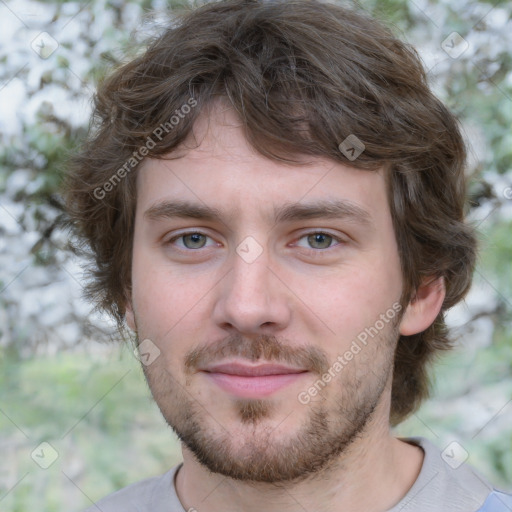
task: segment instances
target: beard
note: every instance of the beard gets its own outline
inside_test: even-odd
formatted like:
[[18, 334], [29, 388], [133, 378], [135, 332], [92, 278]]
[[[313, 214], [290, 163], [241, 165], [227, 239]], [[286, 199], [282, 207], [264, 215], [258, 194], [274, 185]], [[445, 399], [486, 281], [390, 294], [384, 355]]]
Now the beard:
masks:
[[[284, 407], [273, 398], [231, 400], [237, 422], [227, 427], [208, 410], [211, 404], [204, 404], [189, 391], [192, 377], [201, 364], [219, 361], [224, 357], [237, 356], [253, 361], [287, 362], [309, 370], [320, 377], [329, 369], [329, 359], [325, 353], [313, 347], [294, 348], [281, 342], [271, 335], [262, 335], [255, 339], [248, 339], [236, 334], [215, 343], [190, 350], [185, 357], [185, 382], [170, 373], [161, 357], [148, 366], [142, 368], [154, 399], [167, 423], [199, 462], [209, 470], [239, 481], [272, 483], [299, 482], [319, 475], [341, 461], [341, 457], [357, 439], [363, 437], [383, 396], [392, 375], [394, 350], [399, 335], [396, 320], [392, 328], [384, 336], [378, 335], [349, 363], [341, 371], [318, 395], [318, 399], [304, 405], [296, 399], [288, 416], [281, 418]], [[284, 435], [278, 435], [278, 428], [288, 417], [297, 413], [300, 417]], [[219, 400], [230, 400], [219, 390]]]

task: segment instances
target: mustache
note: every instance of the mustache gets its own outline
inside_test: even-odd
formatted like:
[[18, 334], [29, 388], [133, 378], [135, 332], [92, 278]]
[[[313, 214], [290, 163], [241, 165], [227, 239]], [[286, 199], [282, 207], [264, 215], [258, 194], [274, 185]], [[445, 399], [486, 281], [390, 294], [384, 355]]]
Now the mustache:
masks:
[[239, 334], [233, 334], [215, 343], [202, 345], [187, 352], [185, 359], [185, 366], [187, 373], [192, 373], [202, 367], [229, 357], [237, 357], [244, 358], [253, 362], [260, 360], [271, 362], [287, 363], [320, 374], [325, 373], [329, 368], [328, 360], [326, 354], [318, 348], [305, 346], [293, 347], [278, 340], [275, 336], [263, 334], [253, 339], [247, 338]]

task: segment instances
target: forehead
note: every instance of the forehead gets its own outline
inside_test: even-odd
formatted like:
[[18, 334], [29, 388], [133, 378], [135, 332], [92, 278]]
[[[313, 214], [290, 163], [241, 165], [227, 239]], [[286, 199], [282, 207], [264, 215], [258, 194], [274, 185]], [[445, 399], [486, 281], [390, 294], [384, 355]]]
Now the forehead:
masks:
[[297, 203], [304, 205], [302, 216], [307, 216], [307, 205], [318, 204], [324, 206], [326, 211], [358, 214], [363, 221], [381, 214], [387, 207], [387, 202], [384, 170], [371, 171], [356, 169], [326, 158], [297, 155], [297, 164], [285, 163], [270, 159], [258, 153], [248, 142], [241, 122], [232, 109], [218, 102], [207, 112], [200, 115], [186, 141], [165, 160], [147, 159], [140, 168], [137, 175], [138, 211], [157, 213], [158, 206], [172, 199], [197, 206], [197, 212], [203, 207], [203, 216], [221, 214], [232, 219], [242, 218], [249, 210], [253, 216], [257, 210], [268, 221], [286, 220], [290, 210], [285, 208]]

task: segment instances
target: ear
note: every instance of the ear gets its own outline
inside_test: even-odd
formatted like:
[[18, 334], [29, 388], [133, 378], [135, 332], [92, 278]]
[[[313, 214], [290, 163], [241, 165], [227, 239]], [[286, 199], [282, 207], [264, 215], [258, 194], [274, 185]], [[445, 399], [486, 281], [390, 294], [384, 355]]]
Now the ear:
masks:
[[128, 326], [131, 330], [135, 332], [137, 331], [136, 326], [134, 314], [132, 305], [131, 300], [127, 300], [126, 302], [125, 311], [125, 320]]
[[407, 336], [419, 333], [424, 331], [433, 323], [441, 308], [446, 294], [446, 290], [443, 276], [438, 278], [425, 278], [408, 305], [400, 323], [400, 327], [399, 331], [401, 335]]

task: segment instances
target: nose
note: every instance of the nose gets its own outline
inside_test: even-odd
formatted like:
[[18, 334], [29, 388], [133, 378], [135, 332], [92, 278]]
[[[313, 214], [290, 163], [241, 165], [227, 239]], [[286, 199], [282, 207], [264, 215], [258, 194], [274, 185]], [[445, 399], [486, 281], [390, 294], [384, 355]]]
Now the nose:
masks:
[[291, 316], [290, 306], [291, 302], [288, 290], [274, 270], [270, 268], [267, 251], [264, 250], [255, 261], [249, 262], [237, 253], [233, 253], [231, 269], [217, 287], [218, 295], [214, 309], [213, 318], [216, 324], [224, 330], [236, 330], [244, 334], [254, 334], [269, 333], [283, 329], [289, 324]]

